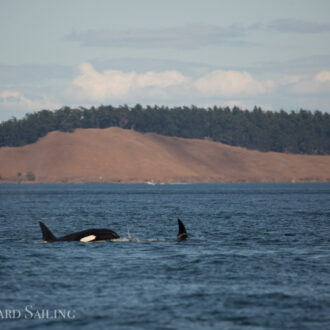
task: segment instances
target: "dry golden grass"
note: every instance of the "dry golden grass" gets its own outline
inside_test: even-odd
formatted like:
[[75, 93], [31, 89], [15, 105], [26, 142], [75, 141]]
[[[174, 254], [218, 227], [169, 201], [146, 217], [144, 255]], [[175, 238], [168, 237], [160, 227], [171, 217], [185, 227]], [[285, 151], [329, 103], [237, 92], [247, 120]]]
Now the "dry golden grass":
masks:
[[13, 148], [6, 147], [0, 148], [0, 170], [1, 182], [27, 182], [27, 173], [32, 172], [35, 176], [34, 182], [53, 183], [119, 182], [143, 182], [147, 181], [164, 182], [271, 182], [330, 181], [330, 156], [297, 155], [271, 152], [264, 153], [226, 145], [208, 140], [188, 139], [162, 136], [150, 133], [145, 134], [113, 127], [105, 129], [77, 129], [74, 133], [52, 132], [34, 144]]

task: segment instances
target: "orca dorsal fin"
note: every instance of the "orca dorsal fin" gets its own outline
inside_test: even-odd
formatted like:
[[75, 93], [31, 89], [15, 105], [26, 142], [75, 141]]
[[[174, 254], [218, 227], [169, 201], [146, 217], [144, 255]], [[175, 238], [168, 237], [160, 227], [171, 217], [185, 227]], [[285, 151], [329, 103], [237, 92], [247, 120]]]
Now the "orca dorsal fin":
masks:
[[178, 223], [179, 229], [177, 236], [177, 241], [182, 241], [187, 239], [188, 238], [188, 234], [187, 233], [184, 225], [180, 219], [178, 219]]
[[42, 237], [44, 241], [49, 242], [57, 241], [55, 240], [57, 239], [48, 228], [43, 222], [39, 222], [42, 233]]

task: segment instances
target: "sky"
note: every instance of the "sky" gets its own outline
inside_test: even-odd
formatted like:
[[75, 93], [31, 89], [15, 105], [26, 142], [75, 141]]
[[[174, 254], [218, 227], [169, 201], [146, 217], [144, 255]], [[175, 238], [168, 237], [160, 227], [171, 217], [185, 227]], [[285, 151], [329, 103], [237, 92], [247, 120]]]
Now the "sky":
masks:
[[0, 0], [0, 121], [6, 120], [43, 109], [54, 110], [63, 106], [78, 107], [98, 106], [102, 104], [123, 105], [195, 105], [204, 107], [223, 106], [238, 106], [244, 109], [252, 109], [256, 106], [273, 111], [283, 110], [287, 111], [303, 109], [314, 111], [330, 112], [330, 1], [326, 0], [159, 0]]

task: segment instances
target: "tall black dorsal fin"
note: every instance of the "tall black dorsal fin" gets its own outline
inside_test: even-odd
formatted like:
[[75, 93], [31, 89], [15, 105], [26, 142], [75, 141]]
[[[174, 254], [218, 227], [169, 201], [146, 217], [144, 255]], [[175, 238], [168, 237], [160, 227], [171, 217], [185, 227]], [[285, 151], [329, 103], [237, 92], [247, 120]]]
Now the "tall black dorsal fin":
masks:
[[188, 238], [188, 234], [187, 233], [184, 225], [180, 219], [178, 219], [178, 223], [179, 229], [177, 237], [177, 241], [182, 241], [187, 239]]
[[42, 237], [44, 241], [51, 242], [56, 241], [56, 238], [44, 223], [40, 222], [39, 222], [42, 233]]

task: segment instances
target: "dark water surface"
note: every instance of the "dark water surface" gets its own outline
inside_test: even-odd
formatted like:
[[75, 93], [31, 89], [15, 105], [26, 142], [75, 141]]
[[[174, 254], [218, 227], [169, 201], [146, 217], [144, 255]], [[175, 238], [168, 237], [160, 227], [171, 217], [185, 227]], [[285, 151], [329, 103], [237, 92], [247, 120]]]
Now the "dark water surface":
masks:
[[[0, 185], [0, 329], [6, 329], [179, 329], [330, 329], [330, 184], [201, 184], [192, 185]], [[157, 238], [164, 241], [142, 241], [85, 243], [75, 242], [42, 243], [38, 221], [43, 221], [58, 236], [93, 227], [113, 229], [122, 237]], [[179, 243], [175, 241], [178, 216], [185, 223], [190, 239]]]

